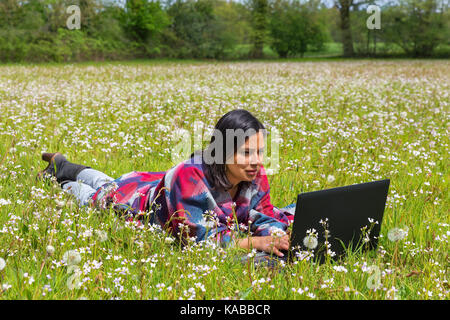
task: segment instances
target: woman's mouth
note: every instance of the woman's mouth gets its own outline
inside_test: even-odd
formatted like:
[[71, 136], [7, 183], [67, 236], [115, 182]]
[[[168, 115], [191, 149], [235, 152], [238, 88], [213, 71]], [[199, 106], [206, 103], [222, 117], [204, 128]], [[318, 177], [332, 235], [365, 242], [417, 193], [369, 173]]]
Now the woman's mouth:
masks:
[[247, 174], [252, 176], [255, 175], [256, 175], [257, 171], [256, 169], [254, 170], [245, 170]]

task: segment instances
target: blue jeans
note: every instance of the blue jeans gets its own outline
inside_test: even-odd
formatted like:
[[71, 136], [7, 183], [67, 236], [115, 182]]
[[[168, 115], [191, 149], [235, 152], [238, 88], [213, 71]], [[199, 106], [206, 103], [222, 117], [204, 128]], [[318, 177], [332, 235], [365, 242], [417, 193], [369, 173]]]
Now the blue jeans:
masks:
[[104, 184], [115, 179], [110, 177], [104, 173], [94, 169], [90, 168], [86, 168], [79, 172], [77, 176], [77, 181], [72, 181], [64, 184], [62, 188], [69, 193], [74, 195], [77, 199], [80, 207], [88, 205], [90, 198], [95, 194], [96, 190]]

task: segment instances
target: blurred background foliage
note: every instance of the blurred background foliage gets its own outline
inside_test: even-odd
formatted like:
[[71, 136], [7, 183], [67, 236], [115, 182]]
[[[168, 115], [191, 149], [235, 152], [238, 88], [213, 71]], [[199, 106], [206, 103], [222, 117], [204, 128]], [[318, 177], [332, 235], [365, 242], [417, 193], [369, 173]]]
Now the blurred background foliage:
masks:
[[[0, 0], [0, 62], [55, 62], [92, 61], [151, 58], [212, 59], [240, 59], [322, 57], [427, 57], [448, 58], [450, 51], [448, 0], [237, 0], [164, 0], [160, 1], [142, 0]], [[367, 12], [368, 5], [377, 5], [380, 9], [380, 29], [369, 29], [365, 23], [372, 14]], [[80, 7], [80, 29], [69, 30], [66, 23], [72, 13], [66, 10], [72, 4]]]

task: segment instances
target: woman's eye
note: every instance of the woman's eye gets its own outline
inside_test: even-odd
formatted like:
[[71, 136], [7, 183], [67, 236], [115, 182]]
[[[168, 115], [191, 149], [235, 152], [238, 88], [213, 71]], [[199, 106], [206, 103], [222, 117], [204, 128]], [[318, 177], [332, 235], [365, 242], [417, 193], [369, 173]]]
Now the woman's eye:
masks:
[[[246, 156], [250, 155], [250, 152], [248, 151], [242, 151], [241, 153], [242, 155], [246, 155]], [[264, 150], [259, 150], [258, 154], [263, 154], [264, 152]]]

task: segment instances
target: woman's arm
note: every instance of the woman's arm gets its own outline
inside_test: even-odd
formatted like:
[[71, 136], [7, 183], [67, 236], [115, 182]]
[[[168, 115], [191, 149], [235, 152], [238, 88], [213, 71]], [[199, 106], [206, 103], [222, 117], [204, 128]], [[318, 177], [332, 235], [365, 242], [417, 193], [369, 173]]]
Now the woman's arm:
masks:
[[249, 219], [252, 223], [252, 231], [254, 235], [263, 236], [269, 236], [276, 230], [281, 230], [285, 232], [290, 223], [293, 221], [293, 216], [286, 210], [282, 211], [272, 205], [270, 198], [270, 188], [266, 173], [263, 167], [261, 167], [260, 172], [256, 180], [258, 190], [257, 194], [253, 196], [249, 213]]

